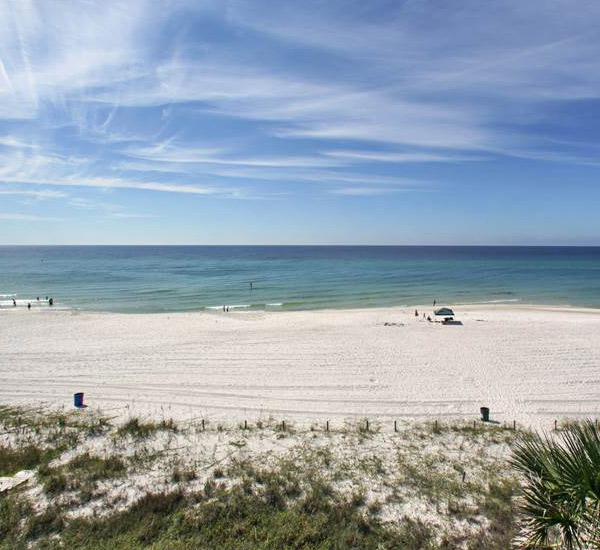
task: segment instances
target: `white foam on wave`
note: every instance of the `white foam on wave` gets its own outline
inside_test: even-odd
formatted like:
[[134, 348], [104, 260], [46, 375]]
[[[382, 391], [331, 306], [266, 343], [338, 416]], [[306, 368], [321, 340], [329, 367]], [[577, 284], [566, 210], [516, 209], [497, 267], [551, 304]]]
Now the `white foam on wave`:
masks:
[[[0, 309], [14, 309], [26, 307], [29, 303], [33, 309], [72, 309], [66, 306], [55, 304], [51, 307], [48, 302], [44, 299], [37, 300], [37, 298], [14, 298], [16, 295], [0, 295], [0, 297], [14, 296], [9, 299], [0, 300]], [[16, 302], [16, 308], [14, 307]]]
[[458, 305], [469, 305], [486, 304], [503, 303], [507, 303], [518, 302], [521, 300], [516, 298], [514, 299], [505, 299], [493, 300], [481, 301], [469, 302], [465, 302], [455, 303]]
[[283, 303], [267, 303], [266, 306], [273, 307], [279, 307], [283, 305]]
[[[39, 307], [40, 304], [35, 301], [36, 300], [33, 301], [25, 299], [19, 299], [15, 300], [17, 306], [25, 306], [29, 303], [33, 306]], [[12, 299], [8, 300], [0, 300], [0, 307], [14, 307], [14, 304]]]
[[15, 294], [0, 294], [0, 298], [3, 298], [8, 297], [10, 298], [18, 296]]
[[210, 310], [223, 310], [223, 308], [236, 309], [243, 309], [252, 307], [252, 305], [244, 304], [233, 305], [229, 305], [225, 304], [226, 305], [214, 306], [205, 306], [204, 310], [205, 309]]

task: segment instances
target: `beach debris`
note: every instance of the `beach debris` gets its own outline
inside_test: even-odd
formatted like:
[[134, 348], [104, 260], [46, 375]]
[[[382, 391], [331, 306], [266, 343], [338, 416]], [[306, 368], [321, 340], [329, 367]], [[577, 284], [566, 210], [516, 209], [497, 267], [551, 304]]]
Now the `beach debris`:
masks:
[[35, 470], [23, 470], [16, 473], [12, 476], [0, 477], [0, 494], [6, 492], [27, 482], [31, 478], [35, 475]]

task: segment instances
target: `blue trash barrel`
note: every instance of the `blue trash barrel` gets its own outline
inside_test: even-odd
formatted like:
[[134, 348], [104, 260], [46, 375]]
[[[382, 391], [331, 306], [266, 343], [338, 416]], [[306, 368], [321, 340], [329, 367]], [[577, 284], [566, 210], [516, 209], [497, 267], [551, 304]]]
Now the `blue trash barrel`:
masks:
[[84, 406], [84, 394], [83, 392], [79, 392], [74, 394], [74, 406], [80, 408]]

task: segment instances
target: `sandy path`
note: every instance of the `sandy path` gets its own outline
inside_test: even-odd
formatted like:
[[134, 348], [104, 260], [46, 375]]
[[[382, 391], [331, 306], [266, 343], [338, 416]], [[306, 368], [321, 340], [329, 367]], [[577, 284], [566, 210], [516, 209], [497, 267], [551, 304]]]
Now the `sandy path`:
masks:
[[494, 419], [536, 426], [550, 426], [554, 419], [566, 416], [600, 415], [600, 310], [515, 306], [463, 306], [456, 309], [463, 326], [444, 326], [414, 319], [412, 308], [264, 313], [195, 313], [138, 315], [8, 310], [0, 313], [0, 403], [46, 403], [71, 406], [74, 391], [85, 391], [87, 403], [127, 415], [129, 411], [182, 418], [205, 416], [233, 421], [271, 416], [296, 420], [340, 421], [346, 416], [379, 418], [477, 416], [480, 405], [490, 406]]

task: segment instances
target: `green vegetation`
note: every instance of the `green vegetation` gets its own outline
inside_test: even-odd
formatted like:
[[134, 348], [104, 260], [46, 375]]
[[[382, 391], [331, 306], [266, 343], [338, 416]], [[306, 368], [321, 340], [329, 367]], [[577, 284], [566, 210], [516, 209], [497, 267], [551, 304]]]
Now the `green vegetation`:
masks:
[[57, 456], [58, 453], [52, 449], [43, 449], [35, 445], [28, 445], [21, 448], [0, 447], [0, 476], [6, 476], [11, 475], [23, 469], [32, 469], [42, 464], [45, 464]]
[[107, 432], [109, 425], [107, 420], [101, 417], [91, 416], [83, 420], [75, 412], [65, 413], [13, 407], [0, 406], [0, 429], [6, 434], [13, 436], [14, 441], [10, 444], [0, 444], [0, 476], [11, 475], [23, 469], [31, 469], [45, 465], [65, 451], [74, 448], [82, 438], [99, 436]]
[[600, 549], [600, 431], [592, 420], [577, 424], [572, 424], [556, 438], [537, 436], [525, 437], [516, 444], [512, 462], [514, 467], [522, 476], [525, 485], [521, 505], [521, 511], [524, 517], [522, 535], [524, 539], [523, 548], [533, 549], [552, 546], [569, 549]]
[[133, 418], [117, 427], [92, 412], [61, 413], [0, 408], [0, 422], [9, 434], [10, 447], [0, 447], [0, 464], [13, 474], [25, 464], [38, 472], [29, 482], [0, 495], [0, 550], [57, 550], [67, 548], [90, 550], [258, 549], [263, 550], [300, 549], [507, 550], [517, 529], [515, 500], [520, 488], [502, 456], [508, 456], [508, 445], [516, 433], [499, 427], [413, 424], [394, 434], [371, 422], [367, 431], [365, 419], [328, 432], [285, 428], [278, 422], [253, 423], [253, 430], [217, 425], [201, 429], [195, 424], [176, 425], [173, 421], [149, 422]]
[[106, 479], [118, 477], [124, 474], [126, 467], [124, 460], [117, 456], [113, 456], [106, 458], [94, 457], [86, 453], [78, 456], [64, 465], [55, 467], [43, 466], [39, 470], [39, 476], [45, 492], [50, 496], [55, 496], [67, 491], [78, 491], [82, 500], [87, 501], [94, 497], [98, 481]]
[[0, 550], [10, 550], [17, 549], [23, 546], [23, 541], [24, 537], [21, 527], [22, 523], [27, 516], [31, 516], [32, 512], [30, 505], [25, 499], [4, 495], [0, 495]]
[[129, 420], [117, 430], [117, 435], [121, 437], [128, 436], [135, 438], [146, 438], [158, 431], [166, 431], [177, 432], [178, 428], [175, 422], [171, 419], [162, 421], [158, 423], [152, 422], [142, 422], [136, 417]]

